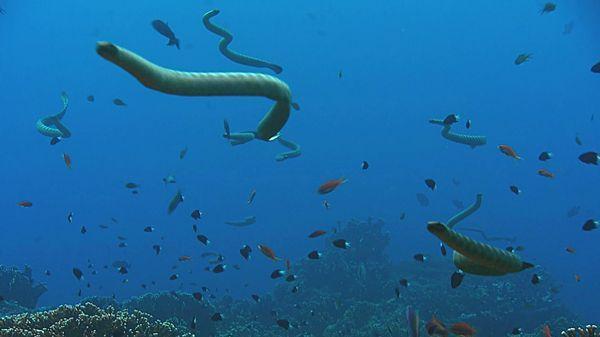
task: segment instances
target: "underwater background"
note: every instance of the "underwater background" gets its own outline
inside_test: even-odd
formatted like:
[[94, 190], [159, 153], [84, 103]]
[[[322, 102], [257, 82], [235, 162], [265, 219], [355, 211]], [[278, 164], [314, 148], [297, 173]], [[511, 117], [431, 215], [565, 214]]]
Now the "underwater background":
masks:
[[[301, 262], [312, 249], [330, 249], [334, 228], [344, 234], [344, 223], [364, 221], [362, 231], [373, 230], [368, 218], [383, 220], [381, 230], [390, 240], [367, 243], [358, 235], [348, 251], [367, 244], [378, 259], [365, 259], [367, 264], [388, 263], [422, 283], [444, 284], [439, 293], [412, 293], [410, 306], [427, 307], [431, 297], [453, 293], [450, 306], [460, 302], [464, 286], [471, 282], [487, 286], [499, 281], [516, 283], [522, 298], [545, 296], [548, 292], [583, 324], [598, 322], [600, 232], [581, 230], [587, 220], [599, 217], [600, 168], [577, 160], [583, 152], [600, 150], [598, 97], [600, 76], [589, 69], [600, 60], [600, 1], [557, 1], [555, 11], [542, 13], [543, 1], [303, 1], [285, 2], [257, 1], [5, 1], [0, 1], [0, 34], [3, 47], [0, 55], [1, 129], [2, 225], [1, 266], [31, 267], [32, 279], [48, 287], [36, 303], [38, 308], [78, 303], [87, 297], [113, 297], [119, 302], [148, 293], [176, 290], [191, 293], [206, 285], [219, 298], [248, 299], [252, 293], [266, 296], [282, 283], [268, 276], [274, 269]], [[162, 66], [183, 71], [258, 72], [276, 76], [287, 83], [301, 110], [293, 111], [281, 135], [301, 145], [302, 155], [285, 161], [274, 160], [283, 148], [275, 142], [256, 141], [233, 147], [222, 137], [225, 118], [234, 130], [251, 130], [273, 103], [262, 97], [185, 97], [163, 94], [143, 87], [133, 77], [95, 54], [95, 42], [105, 40], [118, 44]], [[497, 247], [522, 246], [518, 254], [536, 267], [513, 275], [488, 277], [466, 275], [461, 288], [449, 289], [452, 259], [440, 255], [439, 240], [427, 231], [427, 221], [445, 221], [459, 211], [454, 200], [469, 206], [479, 192], [485, 197], [481, 208], [464, 225], [484, 230], [488, 236], [515, 237], [515, 243], [489, 242]], [[218, 38], [202, 25], [202, 14], [216, 7], [222, 12], [213, 20], [233, 34], [232, 49], [282, 65], [282, 74], [234, 63], [218, 52]], [[62, 91], [71, 98], [64, 121], [73, 134], [53, 146], [34, 129], [37, 119], [60, 112]], [[451, 113], [461, 115], [456, 130], [487, 137], [487, 144], [473, 149], [440, 137], [441, 127], [429, 123], [430, 118], [442, 119]], [[348, 279], [340, 267], [346, 252], [335, 250], [341, 257], [326, 261], [313, 277]], [[222, 253], [230, 267], [223, 273], [207, 272], [202, 252]], [[170, 45], [149, 23], [157, 18], [169, 24], [181, 42], [181, 50]], [[321, 183], [342, 177], [348, 180], [331, 194], [321, 195], [316, 192]], [[277, 264], [261, 255], [257, 243], [271, 247], [283, 260]], [[240, 229], [223, 223], [255, 215], [257, 223]], [[186, 198], [171, 215], [166, 208], [178, 189]], [[503, 143], [512, 146], [523, 159], [508, 158], [496, 148]], [[111, 264], [119, 259], [130, 264], [126, 276], [115, 271]], [[254, 251], [250, 261], [242, 260], [238, 249], [247, 243]], [[471, 301], [465, 310], [501, 310]], [[207, 247], [197, 241], [192, 225], [211, 240]], [[328, 231], [326, 238], [307, 239], [316, 228]], [[440, 271], [436, 279], [420, 276], [421, 269]], [[553, 153], [552, 159], [543, 163], [536, 157], [545, 150]], [[518, 54], [533, 54], [526, 63], [514, 65]], [[544, 167], [556, 176], [551, 180], [535, 173]], [[430, 201], [427, 207], [419, 203], [415, 195], [422, 192]], [[73, 267], [84, 271], [84, 281], [73, 276]], [[203, 213], [198, 222], [189, 216], [196, 208]], [[434, 179], [438, 187], [429, 190], [423, 180]], [[131, 182], [139, 185], [136, 195], [124, 185]], [[71, 169], [65, 167], [63, 152], [71, 156]], [[174, 175], [176, 184], [164, 184], [163, 177]], [[542, 277], [539, 285], [529, 282], [533, 273]], [[425, 262], [414, 261], [418, 252], [429, 258]], [[250, 191], [257, 190], [253, 204], [247, 202]], [[511, 184], [521, 188], [519, 196], [509, 190]], [[423, 322], [432, 315], [420, 309]], [[517, 326], [497, 327], [507, 333]], [[192, 261], [177, 261], [180, 256], [190, 256]], [[469, 119], [473, 124], [467, 131], [463, 123]], [[394, 300], [394, 285], [386, 292]], [[16, 205], [27, 199], [32, 207]], [[478, 233], [463, 232], [480, 241]], [[158, 256], [151, 246], [162, 246]], [[117, 97], [127, 105], [113, 104]], [[566, 214], [578, 206], [575, 216]], [[320, 288], [315, 279], [309, 287]], [[574, 246], [576, 254], [564, 251]]]

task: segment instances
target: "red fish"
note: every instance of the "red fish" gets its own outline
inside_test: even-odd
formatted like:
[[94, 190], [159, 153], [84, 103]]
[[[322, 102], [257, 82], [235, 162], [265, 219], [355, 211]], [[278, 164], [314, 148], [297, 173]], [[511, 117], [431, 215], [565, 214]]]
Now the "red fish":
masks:
[[552, 337], [551, 332], [549, 325], [546, 324], [543, 328], [543, 330], [542, 330], [545, 337]]
[[333, 191], [338, 187], [347, 181], [347, 180], [343, 178], [338, 178], [340, 179], [336, 179], [330, 180], [326, 182], [319, 187], [317, 192], [320, 194], [327, 194]]
[[66, 153], [63, 153], [63, 159], [67, 168], [70, 169], [71, 167], [71, 160], [70, 156]]
[[27, 208], [32, 206], [33, 205], [32, 202], [28, 201], [20, 201], [22, 202], [18, 202], [17, 205], [21, 207]]
[[521, 157], [517, 155], [516, 151], [510, 146], [506, 145], [499, 145], [498, 147], [501, 152], [506, 155], [515, 159], [519, 160], [523, 159]]
[[326, 231], [322, 230], [315, 230], [315, 231], [311, 233], [308, 237], [311, 238], [316, 238], [325, 234], [326, 234]]
[[451, 332], [456, 335], [468, 337], [469, 336], [474, 336], [477, 332], [476, 330], [467, 323], [465, 322], [459, 322], [454, 324], [453, 324], [450, 329], [450, 333]]
[[268, 246], [259, 244], [258, 247], [258, 248], [265, 256], [274, 261], [279, 261], [282, 259], [278, 257], [277, 257], [274, 251], [269, 247]]

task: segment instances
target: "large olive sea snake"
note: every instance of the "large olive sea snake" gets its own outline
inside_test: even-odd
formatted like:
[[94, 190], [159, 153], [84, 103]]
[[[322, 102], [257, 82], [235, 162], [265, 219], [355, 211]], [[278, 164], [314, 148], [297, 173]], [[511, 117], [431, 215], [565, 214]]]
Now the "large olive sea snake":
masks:
[[478, 193], [476, 202], [450, 219], [448, 225], [438, 222], [428, 222], [427, 230], [437, 237], [444, 243], [453, 249], [453, 262], [456, 267], [467, 273], [479, 275], [493, 276], [502, 275], [519, 272], [525, 269], [533, 267], [530, 263], [524, 262], [514, 253], [485, 244], [474, 240], [457, 232], [452, 229], [455, 225], [479, 209], [482, 199], [482, 195]]
[[36, 127], [37, 131], [43, 135], [54, 139], [67, 138], [71, 137], [71, 133], [61, 121], [65, 114], [68, 108], [69, 102], [68, 95], [64, 92], [61, 93], [61, 98], [63, 106], [60, 112], [54, 115], [49, 116], [38, 119], [36, 123]]
[[478, 136], [462, 134], [456, 133], [451, 131], [451, 124], [447, 124], [442, 120], [434, 119], [429, 120], [430, 124], [442, 125], [443, 127], [441, 133], [442, 137], [454, 142], [467, 145], [473, 148], [487, 144], [487, 137], [478, 135]]
[[282, 73], [282, 67], [278, 65], [232, 51], [228, 48], [233, 39], [232, 34], [211, 22], [210, 19], [219, 14], [221, 12], [215, 9], [208, 12], [203, 16], [203, 25], [211, 32], [218, 35], [222, 38], [219, 44], [219, 50], [223, 55], [234, 62], [245, 65], [263, 68], [268, 68], [272, 70], [277, 74]]
[[291, 93], [287, 84], [272, 76], [255, 73], [217, 73], [185, 72], [177, 71], [161, 67], [126, 49], [108, 42], [97, 42], [96, 51], [100, 56], [120, 67], [132, 75], [143, 85], [151, 89], [169, 94], [185, 96], [259, 96], [268, 98], [276, 102], [259, 123], [255, 131], [240, 133], [230, 133], [230, 139], [244, 143], [256, 138], [261, 140], [268, 141], [276, 139], [289, 117], [291, 102]]

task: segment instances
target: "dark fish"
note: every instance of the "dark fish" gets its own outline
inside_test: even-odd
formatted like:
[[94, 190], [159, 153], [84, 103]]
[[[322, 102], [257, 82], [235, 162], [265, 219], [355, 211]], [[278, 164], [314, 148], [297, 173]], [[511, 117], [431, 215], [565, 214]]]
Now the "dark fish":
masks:
[[127, 105], [123, 100], [119, 98], [115, 98], [114, 100], [113, 98], [113, 104], [119, 106], [127, 106]]
[[298, 276], [294, 274], [291, 274], [289, 275], [285, 278], [286, 282], [293, 282], [297, 280]]
[[598, 221], [593, 219], [588, 219], [584, 224], [582, 228], [585, 231], [591, 231], [597, 229], [599, 225], [599, 223]]
[[223, 123], [224, 125], [224, 132], [223, 137], [227, 139], [229, 139], [231, 135], [230, 127], [229, 123], [227, 119], [224, 119]]
[[308, 254], [308, 258], [314, 260], [320, 259], [322, 255], [323, 254], [317, 251], [318, 250], [313, 250]]
[[95, 97], [93, 95], [89, 95], [88, 97], [87, 95], [87, 101], [89, 102], [93, 102], [95, 101]]
[[591, 152], [587, 152], [580, 155], [579, 158], [580, 161], [586, 164], [589, 164], [598, 165], [599, 160], [600, 158], [598, 154], [598, 153], [590, 151]]
[[194, 209], [190, 215], [194, 220], [199, 220], [201, 218], [202, 214], [202, 212], [197, 209], [195, 211]]
[[514, 63], [516, 65], [521, 65], [521, 64], [526, 62], [530, 60], [532, 56], [532, 54], [519, 54], [515, 60]]
[[576, 251], [575, 248], [568, 246], [570, 247], [566, 247], [566, 251], [569, 253], [573, 254], [577, 252]]
[[332, 242], [335, 247], [343, 249], [346, 249], [351, 247], [350, 243], [348, 242], [344, 239], [338, 239]]
[[82, 291], [83, 290], [79, 289], [77, 296], [80, 297], [82, 296]]
[[515, 327], [517, 328], [513, 328], [513, 330], [511, 332], [512, 335], [519, 335], [523, 334], [523, 329], [519, 327]]
[[289, 329], [291, 326], [289, 321], [285, 319], [279, 319], [275, 322], [277, 322], [277, 325], [286, 330], [290, 330]]
[[327, 211], [328, 210], [329, 210], [331, 206], [330, 203], [326, 200], [323, 201], [323, 205]]
[[204, 235], [201, 234], [197, 235], [196, 239], [205, 245], [208, 245], [210, 242], [210, 240]]
[[581, 146], [582, 144], [582, 142], [579, 136], [580, 135], [576, 135], [575, 140], [576, 144]]
[[600, 62], [599, 62], [595, 64], [591, 67], [591, 71], [594, 73], [600, 73]]
[[67, 218], [68, 222], [71, 223], [73, 222], [73, 216], [74, 216], [73, 212], [69, 212]]
[[72, 271], [74, 276], [79, 280], [81, 280], [83, 277], [83, 273], [80, 269], [76, 268], [73, 268]]
[[195, 299], [198, 301], [201, 301], [203, 298], [203, 296], [201, 292], [195, 292], [192, 294], [194, 298]]
[[82, 226], [80, 230], [81, 235], [82, 234], [84, 234], [88, 231], [87, 230], [85, 226]]
[[326, 231], [322, 230], [315, 230], [315, 231], [310, 234], [309, 234], [308, 238], [315, 238], [323, 235], [326, 234]]
[[452, 274], [451, 279], [451, 285], [452, 289], [454, 289], [460, 286], [464, 278], [464, 274], [465, 275], [463, 271], [459, 269]]
[[537, 274], [533, 274], [531, 279], [531, 283], [535, 285], [539, 284], [541, 281], [541, 277]]
[[406, 213], [404, 212], [400, 214], [400, 220], [404, 220], [406, 217]]
[[396, 287], [395, 290], [395, 294], [397, 299], [401, 298], [400, 297], [400, 293], [401, 295], [400, 290], [400, 288]]
[[368, 169], [369, 167], [369, 163], [367, 161], [363, 161], [361, 165], [361, 169], [364, 170]]
[[153, 20], [151, 23], [152, 27], [159, 33], [169, 39], [167, 46], [170, 46], [175, 45], [179, 50], [180, 48], [180, 42], [178, 38], [176, 37], [174, 33], [168, 25], [168, 24], [162, 21], [157, 19], [158, 20]]
[[240, 253], [245, 260], [249, 260], [252, 250], [250, 246], [246, 245], [245, 245], [240, 249]]
[[258, 303], [260, 302], [260, 297], [258, 295], [254, 294], [251, 295], [251, 296], [254, 301]]
[[406, 316], [407, 322], [409, 329], [409, 337], [418, 337], [419, 335], [419, 314], [418, 310], [413, 309], [412, 306], [407, 306], [406, 311]]
[[55, 145], [61, 141], [63, 139], [60, 137], [53, 137], [50, 142], [50, 145]]
[[455, 114], [451, 114], [447, 116], [446, 116], [443, 122], [446, 125], [451, 125], [458, 122], [459, 120], [459, 115]]
[[123, 242], [120, 242], [118, 245], [119, 248], [125, 248], [127, 247], [127, 243]]
[[428, 197], [421, 193], [417, 193], [416, 195], [418, 203], [422, 206], [425, 207], [427, 207], [429, 204], [430, 203]]
[[521, 191], [517, 186], [513, 185], [512, 186], [511, 184], [510, 189], [514, 194], [518, 195], [522, 192]]
[[152, 247], [156, 254], [156, 255], [160, 255], [159, 254], [161, 250], [161, 246], [159, 245], [153, 245], [153, 247]]
[[551, 2], [547, 2], [541, 10], [540, 13], [540, 14], [544, 15], [542, 14], [550, 13], [556, 10], [556, 4]]
[[257, 190], [253, 189], [250, 194], [247, 200], [247, 204], [249, 205], [252, 204], [254, 199], [256, 195], [256, 191]]
[[172, 274], [169, 278], [169, 280], [173, 281], [178, 279], [179, 275], [177, 274]]
[[299, 286], [294, 286], [293, 288], [292, 286], [291, 292], [294, 293], [298, 293], [299, 291]]
[[118, 270], [119, 273], [122, 274], [127, 274], [128, 272], [127, 268], [125, 266], [121, 266]]
[[211, 320], [216, 322], [217, 321], [222, 321], [224, 317], [223, 316], [222, 314], [217, 312], [218, 313], [216, 313], [211, 316]]
[[192, 319], [191, 323], [190, 321], [190, 329], [192, 330], [196, 330], [197, 326], [197, 320], [195, 316]]
[[578, 215], [581, 209], [581, 207], [579, 206], [573, 206], [572, 208], [568, 210], [567, 215], [568, 218], [570, 218], [574, 217]]
[[436, 182], [432, 179], [427, 179], [426, 178], [425, 183], [429, 189], [430, 188], [432, 191], [435, 190], [436, 186]]
[[184, 159], [188, 151], [188, 149], [186, 146], [184, 149], [180, 150], [179, 154], [179, 158], [180, 160]]
[[169, 203], [167, 211], [168, 211], [168, 214], [170, 214], [177, 208], [180, 203], [184, 201], [184, 197], [179, 190], [178, 190]]
[[196, 224], [193, 224], [192, 227], [194, 233], [197, 233], [198, 229]]
[[132, 182], [129, 182], [125, 184], [125, 187], [129, 189], [135, 189], [140, 187], [141, 186], [137, 184]]
[[413, 256], [413, 257], [416, 261], [423, 262], [427, 260], [427, 258], [424, 254], [420, 253], [418, 253]]
[[277, 269], [272, 272], [270, 277], [273, 279], [277, 279], [285, 275], [286, 273], [285, 271], [280, 269]]
[[338, 77], [340, 80], [343, 76], [343, 72], [344, 71], [340, 70], [338, 72]]
[[552, 158], [553, 154], [551, 152], [543, 151], [538, 157], [539, 160], [542, 161], [546, 161]]
[[50, 276], [51, 274], [51, 272], [49, 270], [45, 270], [44, 274], [47, 276]]
[[442, 255], [442, 256], [446, 256], [447, 255], [447, 251], [445, 246], [441, 241], [440, 244], [440, 251]]
[[472, 124], [471, 120], [470, 119], [466, 121], [465, 125], [467, 129], [471, 129], [470, 128]]
[[410, 284], [410, 282], [406, 279], [401, 279], [400, 281], [399, 279], [399, 284], [404, 287], [407, 288]]
[[154, 231], [154, 228], [151, 226], [147, 226], [144, 228], [144, 232], [148, 232], [149, 233]]
[[213, 273], [221, 273], [225, 271], [227, 266], [228, 265], [222, 264], [217, 264], [212, 270]]

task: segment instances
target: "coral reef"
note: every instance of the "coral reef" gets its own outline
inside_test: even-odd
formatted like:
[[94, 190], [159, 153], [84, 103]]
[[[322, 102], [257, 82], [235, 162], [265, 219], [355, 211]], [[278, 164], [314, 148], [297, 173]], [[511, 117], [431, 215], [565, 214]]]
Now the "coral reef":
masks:
[[20, 306], [31, 309], [35, 308], [38, 300], [41, 295], [47, 291], [47, 288], [42, 284], [35, 284], [32, 278], [31, 269], [27, 266], [21, 271], [13, 267], [0, 266], [0, 294], [4, 299], [6, 301], [14, 302]]
[[138, 311], [129, 312], [125, 311], [118, 311], [110, 307], [104, 310], [90, 303], [73, 306], [64, 305], [52, 310], [33, 313], [27, 313], [8, 317], [0, 318], [0, 335], [4, 337], [126, 337], [190, 337], [193, 335], [178, 330], [172, 323], [156, 321], [149, 315]]
[[588, 325], [584, 327], [570, 328], [565, 331], [561, 331], [561, 336], [566, 337], [600, 337], [600, 332], [597, 327], [596, 325]]

